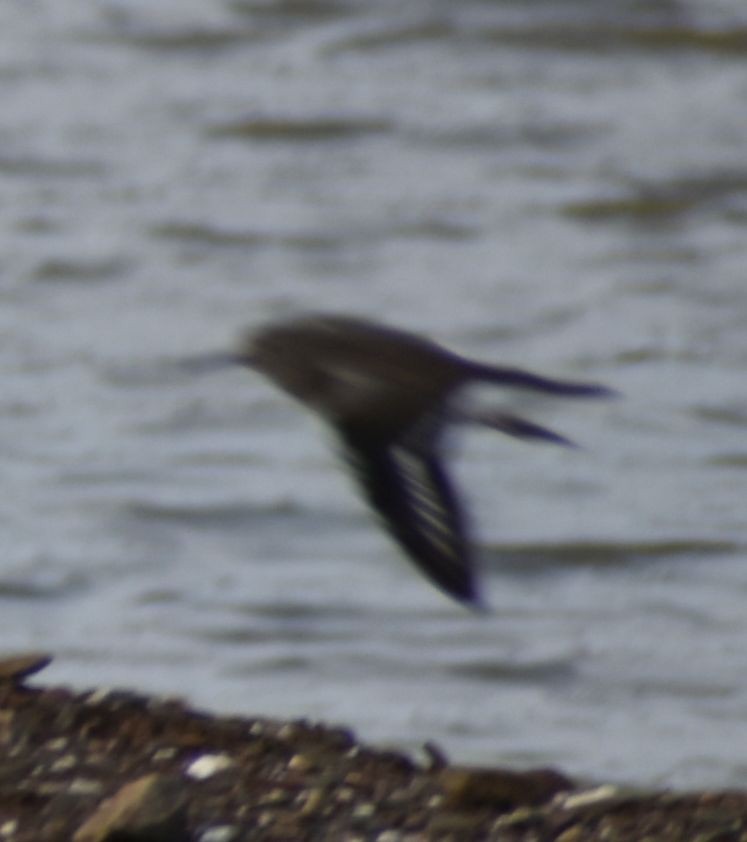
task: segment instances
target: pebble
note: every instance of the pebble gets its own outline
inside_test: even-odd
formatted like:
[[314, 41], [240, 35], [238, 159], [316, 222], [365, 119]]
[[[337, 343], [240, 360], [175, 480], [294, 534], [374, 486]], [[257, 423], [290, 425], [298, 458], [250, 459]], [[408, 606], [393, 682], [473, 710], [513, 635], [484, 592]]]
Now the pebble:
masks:
[[571, 810], [599, 803], [619, 796], [620, 790], [618, 787], [610, 785], [603, 785], [593, 789], [571, 794], [563, 799], [562, 806], [566, 809]]
[[298, 735], [298, 729], [294, 723], [286, 723], [279, 728], [277, 732], [277, 737], [282, 740], [292, 740]]
[[301, 815], [310, 815], [318, 811], [326, 799], [326, 794], [322, 788], [314, 788], [305, 793], [303, 800], [301, 810]]
[[563, 832], [557, 838], [556, 842], [582, 842], [585, 831], [583, 829], [576, 826], [569, 829]]
[[229, 755], [221, 754], [205, 754], [195, 760], [187, 767], [186, 774], [190, 777], [196, 780], [205, 780], [220, 772], [224, 771], [236, 764]]
[[78, 796], [88, 796], [100, 794], [104, 789], [103, 785], [100, 781], [81, 777], [82, 778], [75, 778], [68, 786], [67, 790], [68, 794]]
[[301, 772], [308, 772], [314, 765], [310, 758], [302, 754], [295, 754], [288, 762], [288, 769], [291, 770]]
[[353, 801], [355, 798], [356, 794], [355, 790], [349, 787], [341, 787], [336, 791], [335, 796], [336, 801], [343, 803], [347, 803]]
[[289, 794], [284, 788], [275, 788], [267, 792], [261, 797], [259, 802], [263, 805], [283, 804], [289, 800]]
[[18, 821], [14, 819], [14, 820], [7, 821], [0, 825], [0, 836], [7, 837], [12, 837], [16, 832], [18, 828]]
[[198, 842], [232, 842], [237, 838], [238, 832], [234, 826], [228, 825], [223, 825], [211, 828], [202, 833], [198, 838]]
[[358, 805], [354, 808], [352, 815], [353, 819], [358, 820], [367, 820], [375, 813], [375, 805], [365, 802]]
[[54, 761], [48, 769], [53, 773], [64, 773], [75, 767], [78, 763], [76, 756], [71, 754], [68, 754]]
[[110, 687], [101, 687], [90, 692], [86, 697], [83, 703], [90, 706], [97, 706], [114, 694], [114, 689]]

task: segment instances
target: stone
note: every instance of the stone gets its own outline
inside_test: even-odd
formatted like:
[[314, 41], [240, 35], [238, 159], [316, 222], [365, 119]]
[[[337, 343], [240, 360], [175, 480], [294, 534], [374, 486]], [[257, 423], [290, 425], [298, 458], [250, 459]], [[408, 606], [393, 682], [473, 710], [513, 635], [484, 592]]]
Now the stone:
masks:
[[205, 780], [220, 772], [224, 771], [230, 768], [234, 765], [234, 761], [227, 755], [223, 754], [204, 754], [190, 763], [186, 771], [187, 776], [196, 780]]
[[8, 681], [17, 684], [23, 683], [23, 679], [40, 671], [50, 664], [53, 659], [52, 656], [44, 653], [27, 653], [23, 654], [10, 656], [0, 659], [0, 681]]
[[188, 842], [187, 825], [186, 798], [179, 780], [155, 774], [149, 774], [126, 784], [111, 797], [102, 802], [94, 812], [78, 829], [73, 838], [73, 842], [152, 842]]
[[517, 772], [501, 769], [487, 769], [457, 766], [444, 768], [438, 775], [445, 796], [444, 804], [447, 808], [460, 810], [486, 806], [514, 809], [521, 806], [535, 806], [547, 802], [559, 792], [571, 790], [575, 787], [570, 779], [552, 769], [540, 769]]

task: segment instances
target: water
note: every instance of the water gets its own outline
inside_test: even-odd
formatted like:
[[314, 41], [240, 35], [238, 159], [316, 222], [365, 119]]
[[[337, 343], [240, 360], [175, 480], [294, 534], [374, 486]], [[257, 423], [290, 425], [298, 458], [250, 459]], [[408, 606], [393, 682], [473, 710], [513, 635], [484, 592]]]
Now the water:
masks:
[[[572, 773], [659, 785], [747, 785], [741, 734], [747, 714], [747, 528], [745, 522], [747, 310], [746, 15], [742, 2], [507, 3], [177, 2], [5, 2], [0, 13], [0, 349], [0, 442], [3, 470], [0, 632], [5, 650], [42, 648], [57, 655], [43, 679], [79, 686], [116, 684], [184, 696], [214, 711], [315, 718], [352, 724], [368, 741], [413, 747], [430, 738], [460, 762], [558, 764]], [[226, 346], [242, 327], [305, 308], [352, 311], [423, 331], [464, 352], [561, 376], [601, 380], [623, 391], [624, 399], [604, 404], [520, 400], [517, 408], [583, 443], [578, 452], [522, 445], [486, 432], [464, 435], [452, 459], [472, 510], [492, 615], [475, 617], [432, 590], [373, 526], [315, 424], [263, 382], [241, 371], [190, 378], [172, 364], [183, 355]]]

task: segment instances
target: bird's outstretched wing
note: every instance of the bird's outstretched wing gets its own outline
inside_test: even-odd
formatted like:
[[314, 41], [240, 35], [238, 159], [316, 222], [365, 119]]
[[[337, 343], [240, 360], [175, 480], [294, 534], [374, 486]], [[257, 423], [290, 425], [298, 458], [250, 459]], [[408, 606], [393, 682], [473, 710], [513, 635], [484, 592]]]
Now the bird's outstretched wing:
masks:
[[450, 596], [475, 608], [481, 608], [466, 535], [465, 518], [458, 499], [436, 453], [429, 448], [417, 448], [398, 443], [385, 444], [361, 435], [342, 431], [346, 455], [366, 499], [383, 521], [388, 530], [412, 560], [429, 579]]

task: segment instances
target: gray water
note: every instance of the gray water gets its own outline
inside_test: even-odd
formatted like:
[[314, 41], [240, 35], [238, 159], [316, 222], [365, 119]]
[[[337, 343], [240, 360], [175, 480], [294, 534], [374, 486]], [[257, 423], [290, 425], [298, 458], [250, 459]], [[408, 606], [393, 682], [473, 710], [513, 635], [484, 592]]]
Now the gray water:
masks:
[[[210, 710], [348, 722], [368, 741], [413, 749], [432, 738], [459, 762], [560, 765], [572, 773], [665, 786], [747, 785], [747, 392], [747, 9], [742, 1], [584, 2], [298, 1], [6, 0], [0, 8], [0, 442], [2, 454], [0, 629], [3, 650], [44, 649], [57, 655], [43, 679], [83, 687], [112, 684], [183, 696]], [[352, 492], [323, 430], [263, 381], [242, 371], [195, 378], [174, 365], [182, 356], [228, 346], [242, 328], [307, 308], [354, 312], [422, 331], [467, 354], [615, 386], [625, 397], [604, 403], [519, 400], [513, 407], [581, 442], [579, 451], [527, 446], [487, 432], [464, 432], [451, 459], [473, 515], [491, 615], [475, 616], [438, 594], [395, 550]]]

